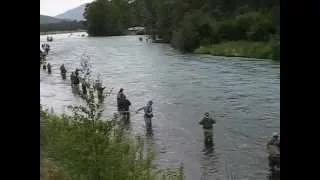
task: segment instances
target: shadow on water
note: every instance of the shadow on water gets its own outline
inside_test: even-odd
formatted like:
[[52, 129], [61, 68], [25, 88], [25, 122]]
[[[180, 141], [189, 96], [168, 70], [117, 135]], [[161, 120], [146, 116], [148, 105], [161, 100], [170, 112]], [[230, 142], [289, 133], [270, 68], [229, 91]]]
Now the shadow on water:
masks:
[[79, 86], [77, 85], [72, 85], [72, 92], [74, 95], [78, 95], [80, 92]]
[[130, 131], [132, 130], [130, 122], [130, 113], [128, 112], [129, 113], [121, 114], [120, 117], [120, 121], [121, 127], [123, 130]]
[[153, 131], [152, 126], [146, 126], [146, 136], [149, 138], [153, 138]]

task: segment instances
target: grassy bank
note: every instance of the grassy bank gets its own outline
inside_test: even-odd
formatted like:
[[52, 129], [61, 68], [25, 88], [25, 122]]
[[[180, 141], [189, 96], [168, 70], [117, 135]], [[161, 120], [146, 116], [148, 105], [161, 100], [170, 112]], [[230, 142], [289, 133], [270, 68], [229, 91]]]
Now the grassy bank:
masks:
[[139, 180], [168, 179], [183, 179], [183, 170], [163, 170], [161, 171], [152, 165], [154, 155], [151, 150], [147, 151], [141, 138], [130, 135], [126, 135], [115, 119], [111, 120], [93, 120], [77, 114], [71, 116], [50, 114], [46, 111], [41, 110], [40, 113], [40, 180], [100, 180], [105, 179], [128, 180], [126, 179]]
[[240, 41], [232, 41], [228, 42], [224, 42], [219, 44], [205, 45], [207, 46], [201, 46], [195, 50], [195, 53], [202, 54], [209, 54], [217, 56], [223, 56], [244, 57], [252, 58], [265, 59], [272, 59], [277, 60], [276, 53], [275, 44], [271, 42], [260, 42]]
[[73, 33], [82, 32], [86, 32], [86, 30], [67, 30], [63, 31], [52, 31], [40, 32], [40, 35], [44, 35], [57, 34]]

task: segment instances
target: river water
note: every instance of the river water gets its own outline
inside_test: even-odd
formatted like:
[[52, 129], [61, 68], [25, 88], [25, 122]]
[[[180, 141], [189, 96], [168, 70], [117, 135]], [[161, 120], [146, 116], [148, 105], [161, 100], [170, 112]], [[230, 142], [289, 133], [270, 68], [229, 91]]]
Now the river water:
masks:
[[[260, 60], [232, 57], [219, 57], [204, 55], [182, 54], [172, 48], [167, 44], [148, 44], [144, 41], [140, 42], [137, 36], [102, 37], [81, 37], [76, 33], [71, 36], [67, 34], [53, 35], [54, 41], [50, 42], [51, 50], [47, 59], [52, 65], [52, 74], [48, 75], [44, 70], [40, 69], [40, 95], [41, 103], [52, 108], [59, 113], [64, 112], [65, 106], [83, 103], [80, 98], [72, 94], [69, 78], [69, 72], [80, 66], [82, 54], [89, 55], [94, 73], [99, 74], [105, 86], [109, 89], [114, 88], [114, 94], [122, 87], [126, 95], [132, 104], [131, 110], [135, 110], [145, 104], [149, 99], [154, 101], [153, 107], [154, 115], [152, 136], [146, 132], [142, 114], [132, 115], [130, 126], [132, 132], [142, 135], [148, 144], [154, 148], [157, 154], [155, 162], [160, 167], [178, 167], [182, 162], [187, 179], [193, 180], [218, 179], [230, 179], [231, 174], [236, 179], [248, 179], [252, 180], [267, 179], [270, 173], [265, 145], [268, 138], [274, 131], [280, 132], [280, 63], [269, 60]], [[217, 122], [214, 129], [214, 144], [212, 148], [205, 148], [203, 141], [203, 131], [198, 122], [206, 111], [211, 112]], [[106, 98], [104, 117], [111, 117], [116, 110], [116, 95]], [[62, 63], [66, 65], [68, 72], [67, 80], [63, 81], [60, 76], [59, 67]], [[40, 36], [40, 41], [45, 42], [46, 36]]]

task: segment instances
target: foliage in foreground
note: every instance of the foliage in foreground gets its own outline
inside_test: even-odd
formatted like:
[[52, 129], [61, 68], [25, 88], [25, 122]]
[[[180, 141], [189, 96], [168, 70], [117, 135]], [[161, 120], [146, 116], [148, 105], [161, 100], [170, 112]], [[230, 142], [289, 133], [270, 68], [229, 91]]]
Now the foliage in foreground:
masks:
[[229, 42], [225, 42], [223, 43], [204, 46], [200, 46], [199, 48], [195, 50], [195, 53], [208, 54], [219, 56], [228, 56], [247, 57], [251, 58], [270, 59], [274, 59], [275, 54], [274, 45], [272, 42], [260, 42], [240, 41], [233, 41]]
[[174, 171], [170, 170], [162, 171], [152, 165], [153, 154], [150, 150], [146, 151], [143, 142], [139, 137], [133, 138], [129, 138], [117, 124], [115, 119], [109, 121], [91, 120], [83, 116], [71, 116], [63, 115], [61, 116], [50, 114], [46, 111], [40, 110], [40, 156], [41, 162], [40, 167], [41, 175], [43, 180], [55, 179], [60, 180], [84, 180], [115, 179], [120, 180], [135, 179], [139, 180], [166, 179], [182, 179], [183, 175], [182, 171]]

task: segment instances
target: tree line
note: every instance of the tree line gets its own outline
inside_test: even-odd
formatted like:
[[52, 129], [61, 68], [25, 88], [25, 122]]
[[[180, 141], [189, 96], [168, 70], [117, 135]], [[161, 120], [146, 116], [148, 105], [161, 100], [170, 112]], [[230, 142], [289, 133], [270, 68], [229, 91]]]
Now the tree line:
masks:
[[56, 23], [44, 24], [40, 24], [40, 32], [58, 31], [69, 31], [81, 29], [85, 30], [86, 28], [86, 22], [84, 21], [63, 21]]
[[276, 41], [280, 35], [280, 25], [279, 21], [280, 7], [280, 0], [160, 0], [96, 0], [86, 5], [84, 16], [87, 22], [89, 35], [94, 36], [102, 36], [123, 35], [128, 27], [137, 26], [144, 26], [147, 33], [154, 37], [158, 36], [166, 42], [170, 43], [176, 48], [188, 52], [192, 51], [201, 45], [213, 44], [228, 41], [236, 41], [240, 40], [269, 42], [270, 41]]

